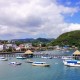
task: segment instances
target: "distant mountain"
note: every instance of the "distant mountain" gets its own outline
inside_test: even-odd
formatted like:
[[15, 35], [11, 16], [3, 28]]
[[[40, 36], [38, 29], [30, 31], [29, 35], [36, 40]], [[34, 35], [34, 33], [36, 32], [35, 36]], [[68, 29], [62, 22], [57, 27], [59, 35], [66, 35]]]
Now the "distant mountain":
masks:
[[36, 41], [45, 42], [49, 42], [49, 39], [43, 38], [37, 38]]
[[70, 46], [74, 45], [78, 47], [80, 47], [80, 30], [74, 30], [76, 31], [67, 32], [62, 34], [56, 39], [49, 44], [53, 45], [70, 45]]
[[30, 42], [34, 40], [33, 38], [28, 38], [24, 39], [13, 39], [10, 41], [17, 41], [26, 42]]
[[31, 38], [27, 38], [25, 39], [13, 39], [10, 41], [17, 42], [15, 41], [22, 42], [49, 42], [55, 39], [49, 38], [51, 39], [45, 38], [36, 38], [38, 39]]

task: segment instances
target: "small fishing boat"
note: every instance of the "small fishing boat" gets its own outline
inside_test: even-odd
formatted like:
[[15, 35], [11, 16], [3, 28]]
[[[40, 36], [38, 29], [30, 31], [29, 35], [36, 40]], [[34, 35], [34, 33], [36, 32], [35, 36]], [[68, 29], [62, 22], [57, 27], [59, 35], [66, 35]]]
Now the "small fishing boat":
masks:
[[48, 59], [52, 59], [52, 57], [42, 56], [41, 57], [41, 58]]
[[4, 57], [0, 57], [0, 61], [8, 61], [8, 59]]
[[75, 66], [73, 67], [77, 66], [80, 66], [80, 61], [78, 60], [65, 60], [63, 61], [64, 65], [69, 66]]
[[60, 59], [67, 60], [72, 60], [73, 58], [72, 57], [62, 56], [62, 58]]
[[26, 57], [22, 57], [18, 56], [20, 57], [16, 57], [16, 59], [26, 59]]
[[26, 59], [28, 60], [24, 62], [28, 63], [33, 63], [33, 61], [29, 59]]
[[33, 62], [32, 65], [35, 66], [40, 66], [49, 67], [50, 65], [45, 62]]
[[23, 63], [17, 62], [10, 62], [9, 64], [17, 65], [21, 65]]
[[71, 63], [68, 65], [66, 66], [73, 67], [80, 67], [80, 64], [76, 63], [78, 64], [72, 63]]

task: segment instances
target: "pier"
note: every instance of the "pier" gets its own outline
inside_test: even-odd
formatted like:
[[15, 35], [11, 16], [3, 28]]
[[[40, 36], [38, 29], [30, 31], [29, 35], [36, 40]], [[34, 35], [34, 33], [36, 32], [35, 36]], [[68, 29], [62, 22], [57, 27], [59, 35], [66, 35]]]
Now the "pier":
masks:
[[[53, 58], [60, 58], [64, 57], [73, 58], [75, 56], [69, 56], [59, 55], [49, 54], [45, 55], [47, 54], [33, 54], [33, 58], [41, 58], [41, 56], [45, 56]], [[24, 55], [21, 53], [17, 54], [19, 53], [13, 53], [11, 54], [0, 54], [0, 57], [18, 57], [19, 56], [20, 57]]]

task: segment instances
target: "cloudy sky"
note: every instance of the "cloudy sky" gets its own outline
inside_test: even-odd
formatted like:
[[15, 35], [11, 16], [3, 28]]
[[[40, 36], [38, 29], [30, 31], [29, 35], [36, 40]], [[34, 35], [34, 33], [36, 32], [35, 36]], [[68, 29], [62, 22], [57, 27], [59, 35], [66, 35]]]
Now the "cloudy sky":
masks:
[[0, 39], [6, 39], [23, 38], [36, 38], [40, 37], [51, 38], [56, 38], [61, 34], [68, 31], [76, 30], [80, 30], [80, 0], [0, 0]]

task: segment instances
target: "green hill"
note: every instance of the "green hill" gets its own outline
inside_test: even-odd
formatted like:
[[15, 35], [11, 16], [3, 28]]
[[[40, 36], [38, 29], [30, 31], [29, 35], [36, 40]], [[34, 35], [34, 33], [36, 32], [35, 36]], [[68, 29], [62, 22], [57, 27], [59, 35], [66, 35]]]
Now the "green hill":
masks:
[[56, 39], [49, 44], [54, 45], [58, 45], [62, 46], [67, 45], [71, 46], [76, 45], [74, 46], [80, 47], [80, 30], [75, 30], [77, 31], [73, 31], [64, 33], [61, 35]]

